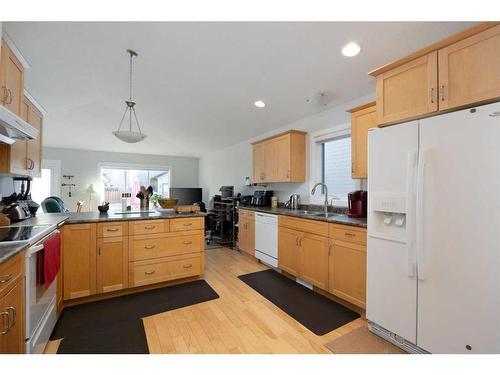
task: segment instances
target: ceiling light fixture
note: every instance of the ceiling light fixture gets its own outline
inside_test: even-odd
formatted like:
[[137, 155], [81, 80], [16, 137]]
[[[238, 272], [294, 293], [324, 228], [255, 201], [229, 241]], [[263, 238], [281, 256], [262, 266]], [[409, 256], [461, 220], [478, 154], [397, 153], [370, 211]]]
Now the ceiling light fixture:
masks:
[[258, 108], [263, 108], [267, 105], [261, 100], [258, 100], [254, 102], [254, 106]]
[[342, 54], [347, 57], [351, 57], [355, 56], [360, 53], [361, 47], [356, 43], [353, 42], [349, 43], [342, 48]]
[[[132, 99], [132, 62], [133, 58], [138, 56], [137, 52], [130, 49], [126, 49], [130, 56], [130, 67], [129, 100], [125, 100], [126, 106], [125, 111], [123, 115], [119, 126], [117, 130], [113, 132], [116, 137], [121, 140], [128, 143], [136, 143], [143, 140], [146, 136], [141, 130], [134, 107], [136, 103]], [[129, 130], [121, 130], [123, 123], [128, 112], [129, 124]], [[138, 129], [138, 132], [132, 130], [132, 125], [133, 119], [134, 119]]]

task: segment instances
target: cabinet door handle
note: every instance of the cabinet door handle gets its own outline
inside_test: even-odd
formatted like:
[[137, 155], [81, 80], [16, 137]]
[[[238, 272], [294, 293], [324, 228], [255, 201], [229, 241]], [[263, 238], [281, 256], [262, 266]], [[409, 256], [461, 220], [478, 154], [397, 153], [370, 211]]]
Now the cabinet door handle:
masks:
[[441, 100], [444, 101], [445, 101], [445, 87], [446, 86], [442, 85], [440, 87], [440, 92]]
[[354, 233], [346, 232], [343, 234], [347, 237], [355, 237], [355, 234]]
[[[0, 331], [0, 335], [4, 335], [10, 331], [10, 329], [9, 325], [10, 321], [9, 313], [8, 311], [4, 311], [0, 313], [0, 317], [4, 317], [3, 322], [4, 322], [3, 327], [4, 327], [2, 331]], [[7, 323], [8, 321], [7, 327], [5, 324], [5, 317], [7, 318]]]
[[8, 95], [8, 102], [5, 103], [7, 104], [11, 104], [13, 100], [12, 93], [13, 92], [9, 89], [7, 89]]
[[[15, 308], [16, 307], [10, 306], [6, 308], [7, 313], [8, 311], [9, 319], [9, 326], [8, 328], [9, 330], [16, 325], [17, 319], [17, 312]], [[11, 318], [12, 316], [12, 320]]]
[[286, 177], [289, 178], [290, 178], [290, 170], [287, 170], [287, 172]]
[[156, 248], [155, 247], [155, 245], [145, 245], [144, 248], [147, 250]]
[[151, 275], [155, 273], [155, 270], [151, 271], [147, 271], [143, 273], [146, 275]]
[[328, 256], [330, 256], [331, 255], [331, 251], [332, 245], [331, 242], [328, 247]]
[[183, 243], [184, 245], [188, 245], [192, 244], [192, 241], [184, 241]]
[[101, 246], [98, 246], [98, 254], [100, 257], [101, 253]]
[[155, 229], [155, 226], [153, 225], [151, 226], [145, 226], [144, 228], [147, 230]]
[[106, 230], [109, 232], [115, 232], [119, 231], [119, 228], [107, 228]]
[[2, 102], [5, 104], [7, 104], [8, 95], [8, 91], [6, 86], [2, 86], [3, 95], [2, 96]]
[[188, 264], [190, 265], [183, 265], [184, 270], [185, 269], [188, 269], [192, 267], [192, 264]]
[[298, 246], [298, 237], [296, 237], [296, 246]]
[[0, 278], [0, 284], [2, 284], [6, 283], [10, 280], [11, 280], [13, 275], [11, 274], [7, 274], [9, 275], [5, 275]]
[[431, 104], [435, 103], [434, 102], [434, 87], [431, 87], [429, 91], [430, 101]]
[[190, 226], [193, 224], [190, 222], [188, 223], [184, 223], [183, 226]]

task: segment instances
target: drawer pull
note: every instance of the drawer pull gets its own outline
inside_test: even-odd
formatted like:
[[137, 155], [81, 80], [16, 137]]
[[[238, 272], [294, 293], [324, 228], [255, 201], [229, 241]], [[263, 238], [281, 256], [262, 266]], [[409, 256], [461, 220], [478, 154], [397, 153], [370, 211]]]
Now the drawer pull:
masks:
[[155, 247], [155, 245], [145, 245], [144, 248], [147, 250], [156, 248]]
[[348, 237], [355, 237], [355, 234], [347, 232], [345, 232], [344, 235]]
[[153, 271], [147, 271], [143, 273], [146, 275], [151, 275], [155, 273], [154, 269]]
[[184, 241], [183, 244], [187, 245], [192, 244], [192, 241]]
[[184, 265], [183, 267], [184, 269], [188, 269], [192, 267], [192, 264], [188, 264], [190, 265]]
[[183, 226], [190, 226], [194, 223], [190, 222], [188, 223], [184, 223]]
[[5, 317], [3, 320], [4, 324], [2, 325], [4, 326], [2, 331], [0, 331], [0, 335], [4, 335], [8, 333], [9, 332], [11, 327], [10, 326], [10, 315], [8, 311], [4, 311], [0, 313], [0, 317], [5, 316], [6, 316], [9, 324], [5, 328]]
[[106, 230], [109, 232], [115, 232], [119, 231], [119, 228], [107, 228]]
[[3, 276], [0, 279], [0, 284], [2, 284], [6, 283], [10, 280], [11, 280], [13, 275], [11, 274]]
[[145, 226], [144, 228], [147, 230], [155, 229], [156, 226], [152, 225], [153, 226]]

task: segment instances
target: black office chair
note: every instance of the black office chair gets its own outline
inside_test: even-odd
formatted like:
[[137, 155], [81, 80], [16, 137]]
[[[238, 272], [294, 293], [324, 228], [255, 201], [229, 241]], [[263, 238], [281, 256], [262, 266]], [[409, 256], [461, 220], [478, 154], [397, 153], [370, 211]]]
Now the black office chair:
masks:
[[[217, 215], [213, 213], [208, 213], [205, 217], [205, 241], [208, 246], [213, 240], [214, 233], [218, 230], [221, 224], [221, 218]], [[201, 212], [207, 213], [207, 211], [205, 203], [200, 201], [201, 202], [195, 202], [194, 204], [199, 206]]]

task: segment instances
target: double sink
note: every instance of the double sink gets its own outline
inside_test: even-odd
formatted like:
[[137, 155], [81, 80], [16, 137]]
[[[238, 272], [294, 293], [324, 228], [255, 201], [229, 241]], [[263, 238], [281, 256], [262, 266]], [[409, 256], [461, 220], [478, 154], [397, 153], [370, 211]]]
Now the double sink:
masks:
[[330, 212], [326, 214], [323, 212], [314, 211], [308, 210], [292, 210], [290, 211], [298, 215], [303, 215], [308, 216], [319, 217], [329, 219], [327, 218], [338, 217], [344, 217], [347, 215], [338, 213], [332, 213]]

